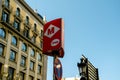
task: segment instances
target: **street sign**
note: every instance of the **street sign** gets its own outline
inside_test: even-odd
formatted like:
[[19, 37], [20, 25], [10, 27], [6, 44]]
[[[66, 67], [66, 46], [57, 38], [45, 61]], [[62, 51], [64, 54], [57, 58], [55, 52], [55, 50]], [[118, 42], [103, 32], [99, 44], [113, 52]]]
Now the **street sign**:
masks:
[[57, 80], [61, 80], [62, 78], [62, 65], [59, 59], [57, 57], [54, 62], [54, 71], [55, 79]]
[[44, 30], [43, 43], [43, 54], [45, 54], [49, 56], [54, 56], [53, 51], [54, 51], [58, 52], [56, 53], [58, 57], [63, 57], [64, 56], [64, 52], [63, 48], [64, 44], [63, 46], [64, 42], [63, 39], [64, 41], [64, 35], [63, 37], [64, 33], [64, 29], [63, 22], [62, 18], [58, 18], [60, 19], [56, 19], [46, 23], [44, 26]]

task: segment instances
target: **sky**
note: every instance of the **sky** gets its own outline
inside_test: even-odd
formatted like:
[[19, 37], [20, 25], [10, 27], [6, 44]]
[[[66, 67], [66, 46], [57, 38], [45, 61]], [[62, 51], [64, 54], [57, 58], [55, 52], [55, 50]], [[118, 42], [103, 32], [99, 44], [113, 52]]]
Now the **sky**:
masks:
[[[120, 0], [25, 0], [31, 7], [33, 10], [37, 9], [37, 12], [41, 14], [42, 16], [46, 16], [46, 19], [48, 22], [54, 19], [59, 18], [63, 18], [64, 22], [65, 32], [65, 42], [64, 40], [65, 47], [64, 45], [65, 56], [62, 58], [60, 58], [62, 64], [63, 70], [63, 77], [74, 77], [79, 75], [77, 64], [80, 60], [82, 54], [87, 57], [90, 62], [96, 67], [98, 68], [99, 72], [99, 76], [100, 80], [119, 80], [120, 74], [120, 48]], [[48, 56], [47, 80], [52, 80], [53, 66], [53, 58]]]

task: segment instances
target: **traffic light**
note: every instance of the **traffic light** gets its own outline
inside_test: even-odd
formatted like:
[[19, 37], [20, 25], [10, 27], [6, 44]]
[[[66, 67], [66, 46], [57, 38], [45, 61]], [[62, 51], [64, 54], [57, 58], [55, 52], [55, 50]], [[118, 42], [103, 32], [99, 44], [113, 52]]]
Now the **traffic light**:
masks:
[[81, 77], [80, 80], [86, 80], [86, 78], [85, 77]]

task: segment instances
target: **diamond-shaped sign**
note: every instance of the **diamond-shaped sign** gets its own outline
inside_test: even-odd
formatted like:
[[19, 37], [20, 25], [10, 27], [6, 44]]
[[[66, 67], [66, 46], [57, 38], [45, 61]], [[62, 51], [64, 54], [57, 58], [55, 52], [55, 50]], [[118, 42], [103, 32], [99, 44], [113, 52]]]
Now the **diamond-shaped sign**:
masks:
[[53, 37], [53, 36], [61, 29], [51, 24], [47, 29], [44, 35], [49, 38]]

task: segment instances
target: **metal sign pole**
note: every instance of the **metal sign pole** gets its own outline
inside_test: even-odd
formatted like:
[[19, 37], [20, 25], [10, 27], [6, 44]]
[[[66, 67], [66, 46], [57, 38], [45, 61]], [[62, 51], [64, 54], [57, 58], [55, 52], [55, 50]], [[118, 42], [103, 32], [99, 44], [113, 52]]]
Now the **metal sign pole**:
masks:
[[58, 51], [55, 51], [54, 53], [53, 60], [54, 58], [53, 63], [53, 80], [61, 80], [62, 78], [62, 65], [58, 57]]
[[53, 80], [55, 80], [54, 68], [55, 59], [55, 55], [53, 58]]
[[54, 69], [55, 64], [54, 66], [55, 63], [55, 60], [57, 56], [58, 52], [56, 51], [54, 51], [52, 52], [54, 56], [53, 57], [53, 80], [57, 80], [55, 78], [55, 74], [54, 71], [55, 73]]

